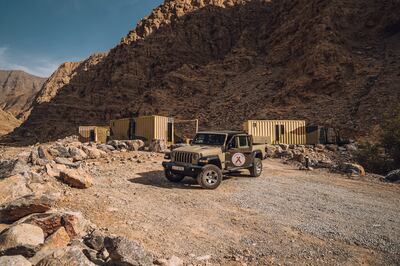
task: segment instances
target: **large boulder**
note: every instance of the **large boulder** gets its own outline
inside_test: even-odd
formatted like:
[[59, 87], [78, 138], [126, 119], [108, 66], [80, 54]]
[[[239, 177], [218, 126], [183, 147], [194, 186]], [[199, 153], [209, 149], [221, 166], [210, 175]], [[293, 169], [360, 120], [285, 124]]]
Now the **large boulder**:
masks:
[[400, 169], [398, 169], [393, 171], [392, 171], [388, 174], [385, 176], [385, 180], [389, 181], [390, 182], [400, 182]]
[[51, 252], [37, 263], [36, 266], [69, 266], [73, 265], [82, 266], [95, 266], [95, 264], [90, 261], [84, 254], [80, 248], [75, 246], [66, 247], [61, 249], [57, 249]]
[[46, 164], [45, 169], [46, 169], [46, 173], [51, 177], [58, 177], [60, 176], [60, 172], [63, 171], [67, 170], [67, 167], [63, 164], [58, 164], [55, 163], [51, 164]]
[[338, 150], [338, 146], [334, 144], [328, 144], [327, 146], [326, 144], [326, 149], [330, 151], [334, 152]]
[[4, 256], [0, 257], [0, 265], [3, 266], [31, 266], [32, 264], [24, 257], [20, 255], [15, 255], [17, 256]]
[[124, 142], [127, 146], [127, 150], [133, 151], [137, 151], [142, 149], [143, 147], [144, 149], [145, 143], [143, 141], [138, 139], [139, 140], [125, 140]]
[[31, 194], [31, 190], [27, 187], [27, 181], [25, 177], [21, 175], [16, 175], [0, 180], [0, 204], [3, 204], [5, 202], [10, 201], [15, 199], [26, 195]]
[[344, 146], [346, 150], [352, 153], [357, 152], [358, 150], [357, 146], [353, 143], [351, 144], [347, 144]]
[[34, 255], [38, 246], [44, 243], [44, 234], [41, 228], [37, 226], [30, 224], [20, 224], [13, 226], [1, 233], [0, 237], [0, 254], [5, 255], [22, 255], [30, 257]]
[[29, 164], [26, 160], [22, 158], [17, 158], [19, 159], [11, 160], [6, 160], [0, 161], [0, 179], [6, 178], [12, 176], [20, 174], [22, 174], [27, 171], [29, 171], [31, 166]]
[[90, 222], [84, 218], [82, 214], [78, 212], [68, 212], [54, 211], [50, 211], [45, 213], [35, 213], [23, 218], [16, 223], [18, 224], [23, 223], [27, 223], [39, 226], [43, 231], [46, 237], [47, 237], [55, 233], [59, 229], [63, 226], [71, 240], [73, 239], [80, 238], [88, 234], [86, 233], [92, 230], [94, 226]]
[[71, 239], [70, 238], [67, 232], [64, 227], [60, 227], [60, 228], [47, 238], [44, 244], [41, 248], [41, 251], [56, 249], [65, 247], [69, 244]]
[[104, 240], [106, 236], [104, 234], [97, 230], [94, 230], [94, 231], [87, 235], [84, 239], [84, 243], [89, 247], [97, 251], [100, 251], [104, 249]]
[[283, 151], [285, 151], [289, 149], [289, 145], [287, 144], [280, 144], [279, 146], [281, 147]]
[[68, 169], [60, 172], [60, 177], [64, 183], [65, 183], [72, 187], [77, 188], [83, 189], [91, 187], [93, 184], [93, 179], [91, 175], [81, 169], [74, 170], [70, 169]]
[[278, 145], [276, 146], [275, 147], [275, 152], [274, 157], [281, 157], [283, 152], [283, 149]]
[[61, 157], [57, 157], [55, 160], [56, 163], [58, 164], [62, 164], [72, 168], [78, 168], [80, 166], [80, 162], [72, 162], [72, 159], [68, 158]]
[[125, 149], [127, 150], [128, 148], [127, 144], [125, 144], [125, 142], [118, 140], [112, 140], [108, 142], [107, 145], [111, 145], [112, 146], [116, 149], [118, 150]]
[[156, 139], [151, 141], [149, 147], [149, 151], [160, 153], [165, 152], [167, 149], [167, 145], [165, 140], [158, 140]]
[[115, 150], [115, 147], [111, 145], [105, 144], [99, 144], [97, 147], [98, 149], [103, 151], [106, 152], [110, 152]]
[[81, 161], [87, 158], [88, 157], [86, 153], [82, 150], [80, 148], [74, 147], [70, 147], [69, 150], [69, 152], [74, 162], [75, 161]]
[[281, 157], [284, 157], [289, 159], [293, 159], [294, 157], [294, 155], [292, 151], [290, 150], [283, 150], [280, 154]]
[[50, 209], [54, 205], [56, 198], [54, 195], [43, 195], [39, 196], [35, 195], [29, 195], [22, 197], [6, 203], [0, 205], [0, 223], [13, 223], [21, 218], [33, 213], [40, 213], [45, 212]]
[[100, 150], [95, 147], [93, 147], [83, 146], [83, 151], [87, 154], [88, 158], [93, 159], [98, 159], [107, 155], [106, 154], [104, 151]]
[[266, 151], [267, 157], [268, 157], [272, 158], [275, 157], [276, 147], [272, 145], [267, 144], [266, 147]]
[[143, 249], [143, 247], [135, 241], [132, 241], [122, 237], [105, 237], [104, 244], [109, 254], [111, 261], [112, 265], [153, 265], [152, 255]]
[[56, 143], [56, 144], [52, 146], [52, 147], [48, 149], [49, 153], [54, 157], [60, 157], [67, 158], [71, 157], [70, 152], [69, 154], [69, 149], [61, 144]]
[[347, 174], [359, 176], [365, 176], [365, 169], [360, 165], [353, 163], [343, 163], [339, 165], [339, 170]]
[[39, 158], [48, 160], [49, 161], [53, 160], [53, 156], [50, 153], [44, 146], [39, 146], [37, 152], [38, 150], [38, 154]]

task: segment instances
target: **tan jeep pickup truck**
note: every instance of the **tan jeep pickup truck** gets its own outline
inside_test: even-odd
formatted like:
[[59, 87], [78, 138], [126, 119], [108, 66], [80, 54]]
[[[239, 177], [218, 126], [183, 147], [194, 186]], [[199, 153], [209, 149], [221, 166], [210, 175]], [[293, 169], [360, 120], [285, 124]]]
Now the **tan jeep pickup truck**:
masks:
[[265, 144], [254, 145], [252, 137], [246, 133], [231, 131], [219, 131], [215, 132], [201, 132], [197, 133], [190, 146], [186, 146], [175, 149], [164, 157], [169, 160], [162, 163], [165, 170], [165, 175], [168, 180], [172, 182], [179, 182], [183, 180], [186, 175], [195, 178], [200, 186], [207, 189], [215, 189], [220, 185], [223, 178], [223, 174], [244, 169], [248, 169], [251, 176], [256, 177], [260, 176], [263, 168], [262, 161], [265, 157]]

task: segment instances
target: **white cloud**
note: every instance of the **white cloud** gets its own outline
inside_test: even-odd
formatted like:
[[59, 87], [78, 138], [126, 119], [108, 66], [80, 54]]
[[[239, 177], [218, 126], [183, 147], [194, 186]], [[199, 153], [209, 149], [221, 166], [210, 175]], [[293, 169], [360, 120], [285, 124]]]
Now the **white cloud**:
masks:
[[11, 56], [10, 49], [6, 46], [2, 46], [4, 47], [0, 47], [0, 69], [5, 70], [22, 70], [28, 73], [38, 76], [45, 77], [49, 77], [58, 67], [62, 62], [54, 61], [56, 60], [51, 60], [47, 58], [32, 56], [19, 57], [18, 59]]

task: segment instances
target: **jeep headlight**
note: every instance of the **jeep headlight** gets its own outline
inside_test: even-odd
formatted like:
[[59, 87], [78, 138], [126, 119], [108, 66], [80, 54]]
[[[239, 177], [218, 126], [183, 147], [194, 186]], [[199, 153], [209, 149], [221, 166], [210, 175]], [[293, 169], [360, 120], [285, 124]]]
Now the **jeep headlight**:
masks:
[[199, 161], [200, 155], [196, 153], [194, 155], [193, 153], [192, 162], [193, 164], [197, 164], [198, 159]]

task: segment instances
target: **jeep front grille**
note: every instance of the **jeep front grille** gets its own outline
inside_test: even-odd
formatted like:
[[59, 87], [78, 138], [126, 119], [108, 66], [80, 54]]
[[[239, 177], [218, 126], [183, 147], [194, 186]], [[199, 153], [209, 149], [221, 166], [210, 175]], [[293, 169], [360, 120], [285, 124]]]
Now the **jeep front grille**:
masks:
[[186, 163], [191, 164], [192, 162], [193, 157], [193, 153], [183, 152], [175, 152], [174, 159], [175, 162], [184, 163]]

